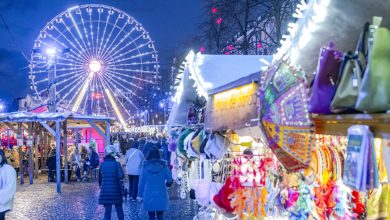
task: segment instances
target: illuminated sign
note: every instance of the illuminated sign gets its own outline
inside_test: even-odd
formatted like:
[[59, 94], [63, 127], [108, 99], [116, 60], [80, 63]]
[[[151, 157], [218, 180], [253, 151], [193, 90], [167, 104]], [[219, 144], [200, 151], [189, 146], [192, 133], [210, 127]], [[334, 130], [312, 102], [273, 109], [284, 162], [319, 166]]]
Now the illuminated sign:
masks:
[[258, 118], [258, 99], [257, 95], [258, 87], [257, 83], [253, 83], [245, 85], [236, 88], [221, 92], [213, 95], [209, 100], [207, 108], [206, 122], [205, 123], [207, 128], [214, 130], [218, 130], [237, 129], [254, 126], [257, 126], [257, 120], [252, 120]]

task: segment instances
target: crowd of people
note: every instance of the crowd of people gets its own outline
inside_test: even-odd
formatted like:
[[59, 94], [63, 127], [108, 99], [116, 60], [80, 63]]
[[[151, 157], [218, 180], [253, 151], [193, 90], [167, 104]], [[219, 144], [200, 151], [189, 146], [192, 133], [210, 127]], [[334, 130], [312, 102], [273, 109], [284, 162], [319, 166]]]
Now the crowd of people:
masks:
[[[98, 182], [101, 189], [99, 196], [98, 203], [105, 207], [104, 219], [111, 219], [112, 209], [114, 205], [119, 219], [124, 219], [124, 212], [122, 206], [124, 199], [128, 197], [130, 202], [142, 203], [145, 211], [148, 212], [149, 219], [163, 219], [164, 211], [168, 210], [169, 202], [167, 189], [173, 182], [171, 172], [167, 162], [170, 158], [167, 140], [164, 138], [138, 137], [127, 139], [126, 149], [119, 150], [112, 145], [105, 146], [105, 156], [100, 160], [94, 144], [87, 146], [81, 145], [77, 147], [73, 146], [68, 146], [68, 157], [70, 176], [75, 178], [78, 181], [86, 180], [87, 174], [94, 170], [98, 170]], [[5, 219], [5, 213], [11, 210], [13, 205], [13, 198], [16, 190], [17, 174], [19, 170], [20, 157], [16, 147], [13, 149], [0, 150], [0, 220]], [[50, 148], [47, 154], [46, 164], [48, 169], [48, 181], [51, 182], [55, 181], [56, 166], [56, 158], [57, 150], [55, 144], [51, 143]], [[126, 173], [128, 178], [128, 189], [123, 185]], [[60, 156], [61, 167], [63, 168], [63, 160]]]
[[[128, 141], [128, 148], [125, 154], [125, 164], [129, 182], [128, 195], [131, 202], [142, 202], [144, 210], [148, 212], [149, 220], [157, 219], [162, 220], [164, 213], [169, 207], [169, 201], [167, 187], [171, 186], [173, 182], [171, 172], [168, 165], [169, 155], [165, 138], [142, 138], [132, 139]], [[106, 146], [104, 161], [100, 166], [99, 173], [99, 184], [101, 188], [101, 192], [99, 198], [99, 204], [104, 205], [105, 209], [104, 219], [110, 219], [113, 204], [116, 208], [118, 219], [124, 219], [123, 208], [122, 209], [123, 197], [126, 195], [122, 181], [125, 177], [120, 162], [115, 160], [115, 151], [113, 146]]]

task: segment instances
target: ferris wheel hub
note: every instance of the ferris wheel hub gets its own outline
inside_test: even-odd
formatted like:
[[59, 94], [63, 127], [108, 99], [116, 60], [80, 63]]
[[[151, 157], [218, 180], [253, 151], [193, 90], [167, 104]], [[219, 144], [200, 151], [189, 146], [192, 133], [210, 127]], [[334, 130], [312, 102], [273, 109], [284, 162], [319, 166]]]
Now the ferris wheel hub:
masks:
[[100, 61], [96, 60], [91, 60], [93, 61], [90, 61], [88, 66], [90, 71], [93, 73], [96, 73], [100, 71], [102, 67], [102, 65]]

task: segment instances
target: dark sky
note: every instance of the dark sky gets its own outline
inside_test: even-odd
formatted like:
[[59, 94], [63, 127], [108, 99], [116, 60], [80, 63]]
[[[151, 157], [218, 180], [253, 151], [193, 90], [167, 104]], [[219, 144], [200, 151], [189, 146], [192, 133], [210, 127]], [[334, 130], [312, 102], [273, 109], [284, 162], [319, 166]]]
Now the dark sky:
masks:
[[162, 66], [167, 66], [169, 63], [168, 57], [171, 56], [173, 50], [196, 33], [196, 25], [201, 18], [201, 0], [102, 0], [98, 1], [94, 0], [87, 1], [81, 0], [0, 0], [0, 11], [6, 20], [17, 43], [18, 48], [14, 45], [1, 20], [0, 23], [0, 100], [4, 102], [11, 103], [13, 99], [25, 96], [29, 91], [28, 68], [27, 70], [28, 63], [22, 56], [19, 51], [19, 47], [29, 57], [34, 42], [40, 31], [46, 24], [50, 20], [58, 14], [66, 9], [76, 5], [93, 3], [113, 6], [128, 13], [140, 22], [150, 34], [155, 43], [156, 47], [159, 52], [160, 60]]

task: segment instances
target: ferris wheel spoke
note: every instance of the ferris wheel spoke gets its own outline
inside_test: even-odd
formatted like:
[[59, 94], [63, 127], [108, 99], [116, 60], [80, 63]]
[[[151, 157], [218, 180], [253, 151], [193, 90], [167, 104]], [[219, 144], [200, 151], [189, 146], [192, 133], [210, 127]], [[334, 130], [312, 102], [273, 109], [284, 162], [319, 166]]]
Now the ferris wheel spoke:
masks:
[[[78, 37], [79, 35], [81, 41], [84, 46], [82, 50], [87, 54], [88, 58], [91, 58], [92, 56], [92, 55], [89, 51], [87, 45], [85, 43], [84, 38], [83, 38], [80, 30], [79, 29], [78, 25], [75, 21], [71, 13], [69, 13], [71, 20], [78, 34]], [[75, 36], [74, 39], [76, 39]], [[73, 33], [72, 35], [74, 36]]]
[[116, 50], [130, 35], [131, 34], [135, 31], [133, 30], [136, 30], [135, 26], [134, 28], [132, 28], [130, 32], [129, 32], [122, 38], [121, 39], [117, 44], [108, 51], [108, 54], [110, 54]]
[[75, 63], [81, 64], [85, 63], [84, 58], [80, 57], [82, 56], [78, 56], [76, 57], [74, 53], [70, 53], [72, 54], [67, 54], [63, 56], [57, 56], [57, 60], [62, 60]]
[[98, 55], [100, 58], [101, 53], [104, 40], [105, 35], [107, 28], [108, 22], [109, 24], [110, 14], [108, 14], [105, 24], [104, 30], [102, 36], [100, 43], [98, 46]]
[[86, 47], [88, 51], [89, 51], [92, 56], [93, 54], [92, 48], [94, 47], [91, 47], [91, 43], [90, 43], [86, 27], [85, 26], [84, 17], [83, 19], [82, 13], [78, 14], [80, 15], [80, 17], [82, 25], [84, 31], [85, 37], [87, 41], [86, 43], [87, 43]]
[[87, 77], [84, 76], [84, 80], [78, 80], [77, 84], [73, 87], [76, 89], [77, 87], [77, 89], [74, 93], [72, 97], [69, 101], [67, 106], [68, 110], [71, 104], [72, 105], [76, 97], [79, 94], [80, 90], [84, 87], [82, 86], [85, 82]]
[[[126, 44], [123, 48], [122, 46], [119, 50], [114, 51], [114, 53], [107, 57], [109, 58], [114, 57], [118, 54], [120, 55], [118, 56], [123, 56], [119, 53], [124, 50], [130, 45], [134, 43], [143, 36], [141, 35], [139, 36]], [[136, 48], [131, 51], [133, 51], [137, 50], [137, 48]], [[127, 52], [126, 54], [128, 54]]]
[[107, 64], [115, 64], [115, 66], [135, 66], [148, 65], [159, 64], [155, 61], [146, 61], [144, 62], [137, 62], [127, 63], [117, 64], [114, 62], [107, 62]]
[[[133, 76], [128, 74], [124, 74], [119, 72], [116, 72], [108, 70], [106, 71], [110, 74], [117, 75], [125, 77], [130, 78], [130, 80], [137, 80], [142, 81], [148, 83], [152, 83], [152, 82], [143, 78]], [[128, 79], [123, 79], [126, 80]]]
[[[51, 38], [57, 43], [64, 47], [64, 48], [68, 48], [68, 46], [64, 44], [64, 43], [60, 41], [56, 38], [52, 36], [52, 35], [48, 33], [47, 36], [49, 36]], [[77, 56], [78, 56], [80, 55], [76, 54], [76, 52], [72, 50], [70, 50], [70, 54], [67, 54], [70, 56], [74, 58], [79, 60], [81, 58], [74, 57]], [[45, 42], [43, 42], [41, 43], [49, 48], [50, 48], [53, 46]], [[71, 55], [73, 54], [76, 56], [74, 56]]]
[[89, 76], [87, 76], [83, 83], [82, 88], [76, 99], [76, 100], [72, 108], [72, 111], [77, 112], [78, 108], [79, 110], [80, 105], [86, 94], [92, 78], [90, 74]]
[[101, 21], [100, 23], [101, 19], [101, 12], [98, 12], [98, 21], [97, 26], [96, 43], [95, 50], [95, 54], [98, 54], [99, 50], [98, 52], [99, 39], [100, 25]]
[[[103, 86], [103, 84], [100, 78], [101, 77], [97, 77], [97, 81], [99, 82], [99, 87], [101, 95], [102, 94], [104, 94], [104, 92], [102, 88]], [[103, 103], [105, 107], [107, 114], [108, 117], [110, 114], [109, 112], [107, 103], [105, 98], [103, 98]]]
[[118, 58], [120, 58], [135, 51], [138, 51], [147, 45], [149, 45], [149, 43], [145, 43], [145, 44], [140, 45], [135, 48], [136, 49], [129, 50], [124, 53], [120, 54], [119, 55], [114, 57], [109, 57], [114, 60], [115, 60], [119, 59], [119, 63], [121, 59]]
[[[109, 73], [107, 74], [107, 78], [118, 84], [122, 84], [120, 82], [127, 84], [135, 88], [143, 90], [142, 89], [142, 88], [127, 80], [124, 80], [124, 79], [117, 76], [113, 74]], [[137, 95], [134, 93], [130, 90], [129, 90], [133, 95]]]
[[142, 73], [146, 73], [155, 74], [156, 72], [157, 71], [153, 71], [138, 69], [126, 69], [113, 67], [111, 68], [107, 68], [107, 70], [120, 71], [129, 72]]
[[134, 60], [132, 59], [140, 58], [140, 59], [144, 56], [150, 55], [155, 53], [152, 51], [153, 52], [138, 53], [140, 54], [135, 55], [125, 58], [117, 60], [116, 63], [119, 63], [125, 61]]
[[[62, 23], [67, 31], [71, 36], [74, 41], [76, 41], [77, 44], [79, 48], [77, 48], [73, 41], [71, 41], [68, 37], [64, 35], [64, 37], [68, 43], [69, 42], [72, 46], [73, 45], [76, 50], [77, 50], [78, 54], [76, 55], [81, 56], [82, 56], [84, 60], [88, 60], [88, 56], [90, 56], [86, 53], [84, 53], [85, 49], [81, 44], [78, 39], [79, 38], [75, 36], [70, 27], [66, 24], [65, 20], [63, 20]], [[59, 32], [57, 33], [62, 33], [56, 26], [55, 29]], [[72, 24], [74, 24], [73, 21]], [[77, 31], [76, 27], [75, 28]]]
[[[55, 26], [54, 27], [54, 28], [66, 41], [67, 42], [73, 47], [71, 48], [70, 48], [70, 52], [77, 56], [84, 58], [82, 59], [87, 59], [87, 58], [78, 48], [68, 37]], [[74, 38], [73, 34], [70, 29], [69, 26], [68, 28], [63, 20], [62, 24], [65, 25], [65, 27], [67, 30], [72, 36]], [[68, 46], [61, 42], [60, 44], [64, 47], [67, 48], [69, 48]], [[80, 44], [77, 39], [75, 39], [81, 49], [83, 49], [81, 45]], [[51, 35], [47, 35], [49, 36], [54, 39], [56, 39]], [[75, 49], [76, 51], [74, 51]], [[75, 52], [77, 51], [77, 53]]]
[[83, 82], [82, 79], [84, 76], [80, 75], [82, 76], [80, 76], [76, 79], [74, 80], [70, 83], [65, 86], [60, 90], [59, 89], [58, 93], [61, 94], [66, 91], [65, 90], [69, 89], [67, 93], [65, 93], [65, 95], [61, 98], [60, 102], [61, 102], [73, 92], [71, 91], [75, 91], [76, 87], [80, 85]]
[[94, 39], [93, 23], [92, 20], [92, 13], [88, 13], [89, 15], [89, 23], [90, 29], [91, 43], [91, 47], [92, 45], [91, 49], [94, 55], [96, 55], [96, 51], [93, 50], [95, 50]]
[[102, 57], [104, 53], [104, 52], [106, 49], [108, 43], [111, 38], [112, 34], [115, 29], [117, 25], [117, 23], [119, 19], [119, 14], [115, 22], [115, 23], [112, 27], [110, 32], [107, 38], [108, 39], [104, 39], [103, 37], [102, 41], [105, 41], [103, 48], [101, 52], [103, 52], [100, 55], [100, 57]]
[[121, 34], [123, 33], [125, 27], [127, 26], [128, 22], [125, 22], [124, 24], [118, 32], [114, 39], [112, 40], [110, 44], [107, 48], [107, 50], [105, 50], [101, 56], [101, 57], [105, 57], [109, 51], [111, 51], [113, 45]]
[[[111, 88], [107, 85], [103, 78], [102, 77], [103, 84], [102, 84], [105, 89], [105, 92], [116, 114], [118, 119], [124, 127], [126, 125], [125, 120], [124, 120], [116, 102], [115, 103], [115, 99], [113, 97], [111, 92], [113, 92]], [[124, 110], [129, 114], [129, 113], [120, 101], [118, 97], [116, 95], [115, 97], [118, 101]]]

